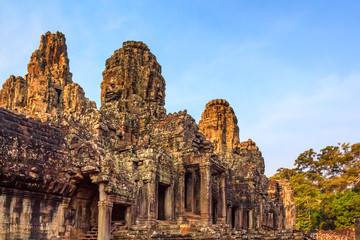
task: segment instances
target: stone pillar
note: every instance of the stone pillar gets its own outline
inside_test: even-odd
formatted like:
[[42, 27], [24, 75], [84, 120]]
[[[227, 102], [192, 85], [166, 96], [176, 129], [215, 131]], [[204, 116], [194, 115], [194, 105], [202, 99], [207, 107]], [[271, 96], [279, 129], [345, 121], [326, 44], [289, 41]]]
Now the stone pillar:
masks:
[[157, 217], [157, 212], [158, 194], [155, 193], [158, 193], [157, 184], [155, 180], [155, 176], [152, 176], [151, 180], [150, 181], [147, 185], [148, 190], [149, 206], [149, 210], [148, 221], [151, 222], [155, 222]]
[[242, 210], [241, 212], [240, 208], [238, 208], [237, 213], [237, 222], [236, 229], [238, 230], [242, 228], [241, 222], [242, 218], [241, 214], [242, 216]]
[[244, 223], [243, 213], [244, 215], [243, 211], [244, 211], [242, 203], [240, 206], [239, 215], [239, 225], [242, 230]]
[[79, 202], [80, 208], [82, 212], [81, 217], [82, 215], [81, 223], [80, 227], [83, 232], [86, 232], [90, 227], [91, 220], [89, 221], [85, 221], [87, 212], [87, 206], [88, 202], [84, 200], [79, 200]]
[[141, 194], [140, 200], [141, 198], [140, 205], [140, 209], [139, 216], [137, 220], [140, 221], [142, 221], [147, 218], [148, 214], [148, 203], [147, 184], [144, 180], [142, 181], [141, 192], [140, 196]]
[[111, 219], [113, 203], [105, 200], [106, 201], [99, 201], [98, 204], [99, 211], [98, 214], [98, 240], [110, 240], [111, 232]]
[[177, 217], [178, 223], [184, 223], [186, 222], [185, 211], [185, 200], [186, 202], [185, 195], [185, 190], [186, 192], [185, 185], [185, 179], [186, 169], [182, 166], [180, 166], [178, 170], [179, 171], [178, 188], [179, 205], [177, 211]]
[[260, 229], [261, 225], [261, 203], [260, 201], [260, 206], [257, 206], [255, 209], [255, 227], [256, 229]]
[[167, 220], [174, 221], [174, 185], [170, 185], [172, 186], [168, 186], [166, 191], [165, 200], [166, 205], [165, 212], [165, 216]]
[[60, 205], [60, 211], [61, 211], [59, 215], [59, 221], [58, 219], [59, 225], [59, 230], [58, 230], [60, 234], [64, 234], [66, 229], [65, 228], [65, 217], [67, 210], [69, 206], [70, 200], [70, 198], [65, 198]]
[[263, 200], [261, 197], [260, 204], [260, 209], [259, 218], [259, 222], [258, 227], [261, 229], [264, 224], [263, 221], [263, 215], [264, 217], [263, 212]]
[[137, 220], [138, 224], [150, 223], [150, 224], [155, 222], [156, 220], [156, 212], [157, 204], [156, 206], [157, 201], [155, 192], [156, 188], [156, 186], [155, 182], [150, 179], [144, 179], [143, 182], [141, 195], [141, 199], [140, 214]]
[[168, 205], [166, 211], [166, 215], [167, 219], [174, 223], [173, 221], [175, 220], [174, 215], [174, 203], [175, 205], [174, 198], [174, 186], [172, 183], [172, 185], [168, 187], [166, 194], [166, 199]]
[[[217, 221], [221, 224], [225, 224], [226, 222], [227, 217], [226, 204], [226, 178], [225, 173], [221, 173], [219, 177], [220, 188], [219, 195], [219, 217]], [[231, 218], [229, 218], [230, 220], [231, 223]], [[228, 216], [231, 216], [231, 212], [230, 215]], [[232, 210], [229, 211], [232, 212]]]
[[132, 224], [132, 207], [131, 205], [127, 207], [126, 206], [125, 217], [125, 223], [127, 226], [131, 226]]
[[276, 228], [274, 222], [274, 212], [270, 212], [269, 214], [269, 218], [268, 225], [274, 228]]
[[210, 165], [206, 164], [207, 165], [201, 165], [200, 168], [201, 187], [200, 192], [200, 198], [201, 206], [200, 204], [201, 219], [205, 222], [209, 224], [213, 223], [212, 222], [212, 178]]
[[281, 212], [281, 218], [280, 225], [280, 229], [285, 229], [285, 226], [284, 228], [285, 224], [284, 224], [285, 218], [285, 212], [283, 211], [285, 211], [282, 207]]
[[253, 210], [251, 210], [253, 209], [249, 210], [249, 215], [248, 213], [249, 221], [248, 219], [249, 224], [248, 228], [251, 229], [253, 229]]
[[105, 192], [105, 184], [106, 183], [103, 182], [99, 183], [99, 192], [98, 213], [98, 240], [110, 240], [111, 233], [111, 229], [112, 211], [113, 203], [109, 201], [107, 201], [107, 196]]

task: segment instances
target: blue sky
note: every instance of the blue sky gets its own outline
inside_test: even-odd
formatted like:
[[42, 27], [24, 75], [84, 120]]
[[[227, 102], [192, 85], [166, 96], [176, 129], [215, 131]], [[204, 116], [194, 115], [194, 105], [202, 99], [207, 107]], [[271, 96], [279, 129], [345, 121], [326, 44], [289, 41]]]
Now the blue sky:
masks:
[[41, 33], [60, 31], [66, 35], [73, 81], [79, 83], [84, 89], [88, 98], [97, 102], [100, 108], [100, 85], [106, 59], [127, 40], [138, 40], [146, 43], [161, 65], [166, 83], [166, 106], [168, 113], [187, 109], [198, 123], [207, 101], [218, 98], [227, 99], [237, 115], [239, 123], [241, 140], [253, 139], [260, 148], [265, 159], [267, 177], [273, 175], [278, 167], [293, 167], [293, 162], [300, 153], [310, 148], [317, 150], [328, 145], [335, 145], [339, 142], [360, 142], [360, 1], [225, 1], [154, 1], [110, 1], [7, 1], [0, 1], [0, 85], [11, 75], [24, 76], [32, 52], [39, 47]]

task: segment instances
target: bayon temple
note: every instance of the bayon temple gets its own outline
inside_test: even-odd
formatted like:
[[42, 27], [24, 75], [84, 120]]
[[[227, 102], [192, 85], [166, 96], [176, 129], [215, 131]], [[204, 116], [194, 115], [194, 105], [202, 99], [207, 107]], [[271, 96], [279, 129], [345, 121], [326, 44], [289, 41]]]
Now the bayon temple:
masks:
[[48, 32], [42, 36], [39, 48], [32, 54], [27, 73], [24, 77], [12, 76], [3, 84], [0, 97], [0, 239], [252, 239], [305, 239], [302, 233], [295, 230], [296, 211], [291, 187], [287, 181], [268, 180], [264, 173], [264, 158], [253, 140], [240, 141], [237, 117], [227, 101], [222, 99], [212, 100], [206, 105], [199, 124], [185, 111], [167, 114], [165, 107], [165, 81], [161, 74], [161, 67], [145, 43], [128, 41], [107, 60], [101, 84], [101, 108], [97, 109], [95, 103], [87, 99], [82, 88], [72, 80], [64, 35], [58, 31], [54, 34]]

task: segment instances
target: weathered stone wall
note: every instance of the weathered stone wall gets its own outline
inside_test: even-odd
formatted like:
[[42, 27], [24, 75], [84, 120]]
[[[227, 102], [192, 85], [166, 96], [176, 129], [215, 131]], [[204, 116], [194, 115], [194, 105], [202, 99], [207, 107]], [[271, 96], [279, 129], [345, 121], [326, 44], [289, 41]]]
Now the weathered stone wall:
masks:
[[34, 192], [4, 188], [0, 188], [0, 239], [48, 239], [59, 236], [59, 231], [63, 230], [61, 227], [61, 219], [63, 216], [62, 201], [63, 199], [59, 196]]
[[66, 150], [63, 131], [34, 120], [21, 116], [0, 108], [0, 166], [1, 164], [0, 173], [1, 186], [7, 187], [54, 194], [69, 195], [74, 191], [75, 187], [70, 180], [70, 176], [65, 173], [66, 169], [71, 166], [68, 160], [68, 154]]
[[152, 137], [148, 140], [150, 144], [156, 144], [160, 145], [170, 152], [174, 154], [174, 155], [181, 154], [185, 152], [189, 153], [191, 152], [202, 153], [211, 152], [213, 148], [212, 144], [207, 140], [205, 138], [203, 134], [199, 133], [198, 127], [194, 119], [185, 111], [181, 111], [179, 112], [166, 115], [166, 117], [162, 119], [153, 125], [150, 133]]
[[0, 239], [48, 239], [59, 236], [76, 236], [85, 229], [90, 222], [88, 214], [97, 209], [96, 195], [98, 190], [93, 191], [88, 187], [84, 188], [81, 180], [85, 178], [80, 174], [80, 168], [73, 165], [62, 130], [23, 116], [15, 114], [4, 109], [0, 108], [0, 185], [0, 211], [3, 215], [0, 219]]
[[270, 198], [282, 204], [284, 213], [283, 216], [284, 217], [283, 222], [285, 229], [294, 230], [296, 229], [296, 209], [294, 201], [294, 196], [293, 191], [290, 184], [287, 180], [276, 180], [274, 179], [270, 181], [268, 190], [268, 194]]
[[350, 228], [348, 229], [327, 230], [319, 230], [314, 233], [311, 234], [312, 237], [318, 240], [354, 240], [355, 238], [355, 232], [354, 228]]

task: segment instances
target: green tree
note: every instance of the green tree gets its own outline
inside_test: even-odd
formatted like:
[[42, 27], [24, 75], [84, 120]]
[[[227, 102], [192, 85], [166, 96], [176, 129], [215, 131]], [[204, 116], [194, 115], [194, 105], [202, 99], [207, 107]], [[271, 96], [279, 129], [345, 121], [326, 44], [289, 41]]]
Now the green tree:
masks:
[[297, 210], [297, 228], [301, 230], [318, 229], [332, 229], [353, 226], [353, 219], [360, 215], [360, 154], [360, 143], [354, 144], [344, 143], [337, 146], [328, 146], [322, 149], [317, 154], [312, 148], [300, 154], [295, 161], [295, 168], [291, 169], [284, 168], [280, 168], [272, 178], [289, 180], [294, 192], [294, 199]]
[[354, 221], [354, 219], [360, 217], [360, 193], [352, 191], [345, 194], [339, 193], [337, 194], [332, 203], [336, 216], [336, 220], [334, 221], [336, 229], [337, 228], [342, 228], [353, 227]]
[[290, 178], [290, 183], [293, 188], [294, 194], [294, 201], [296, 205], [297, 211], [297, 228], [301, 230], [305, 231], [316, 228], [316, 219], [320, 208], [321, 200], [321, 192], [317, 187], [312, 184], [310, 180], [306, 178], [305, 174], [299, 173]]

